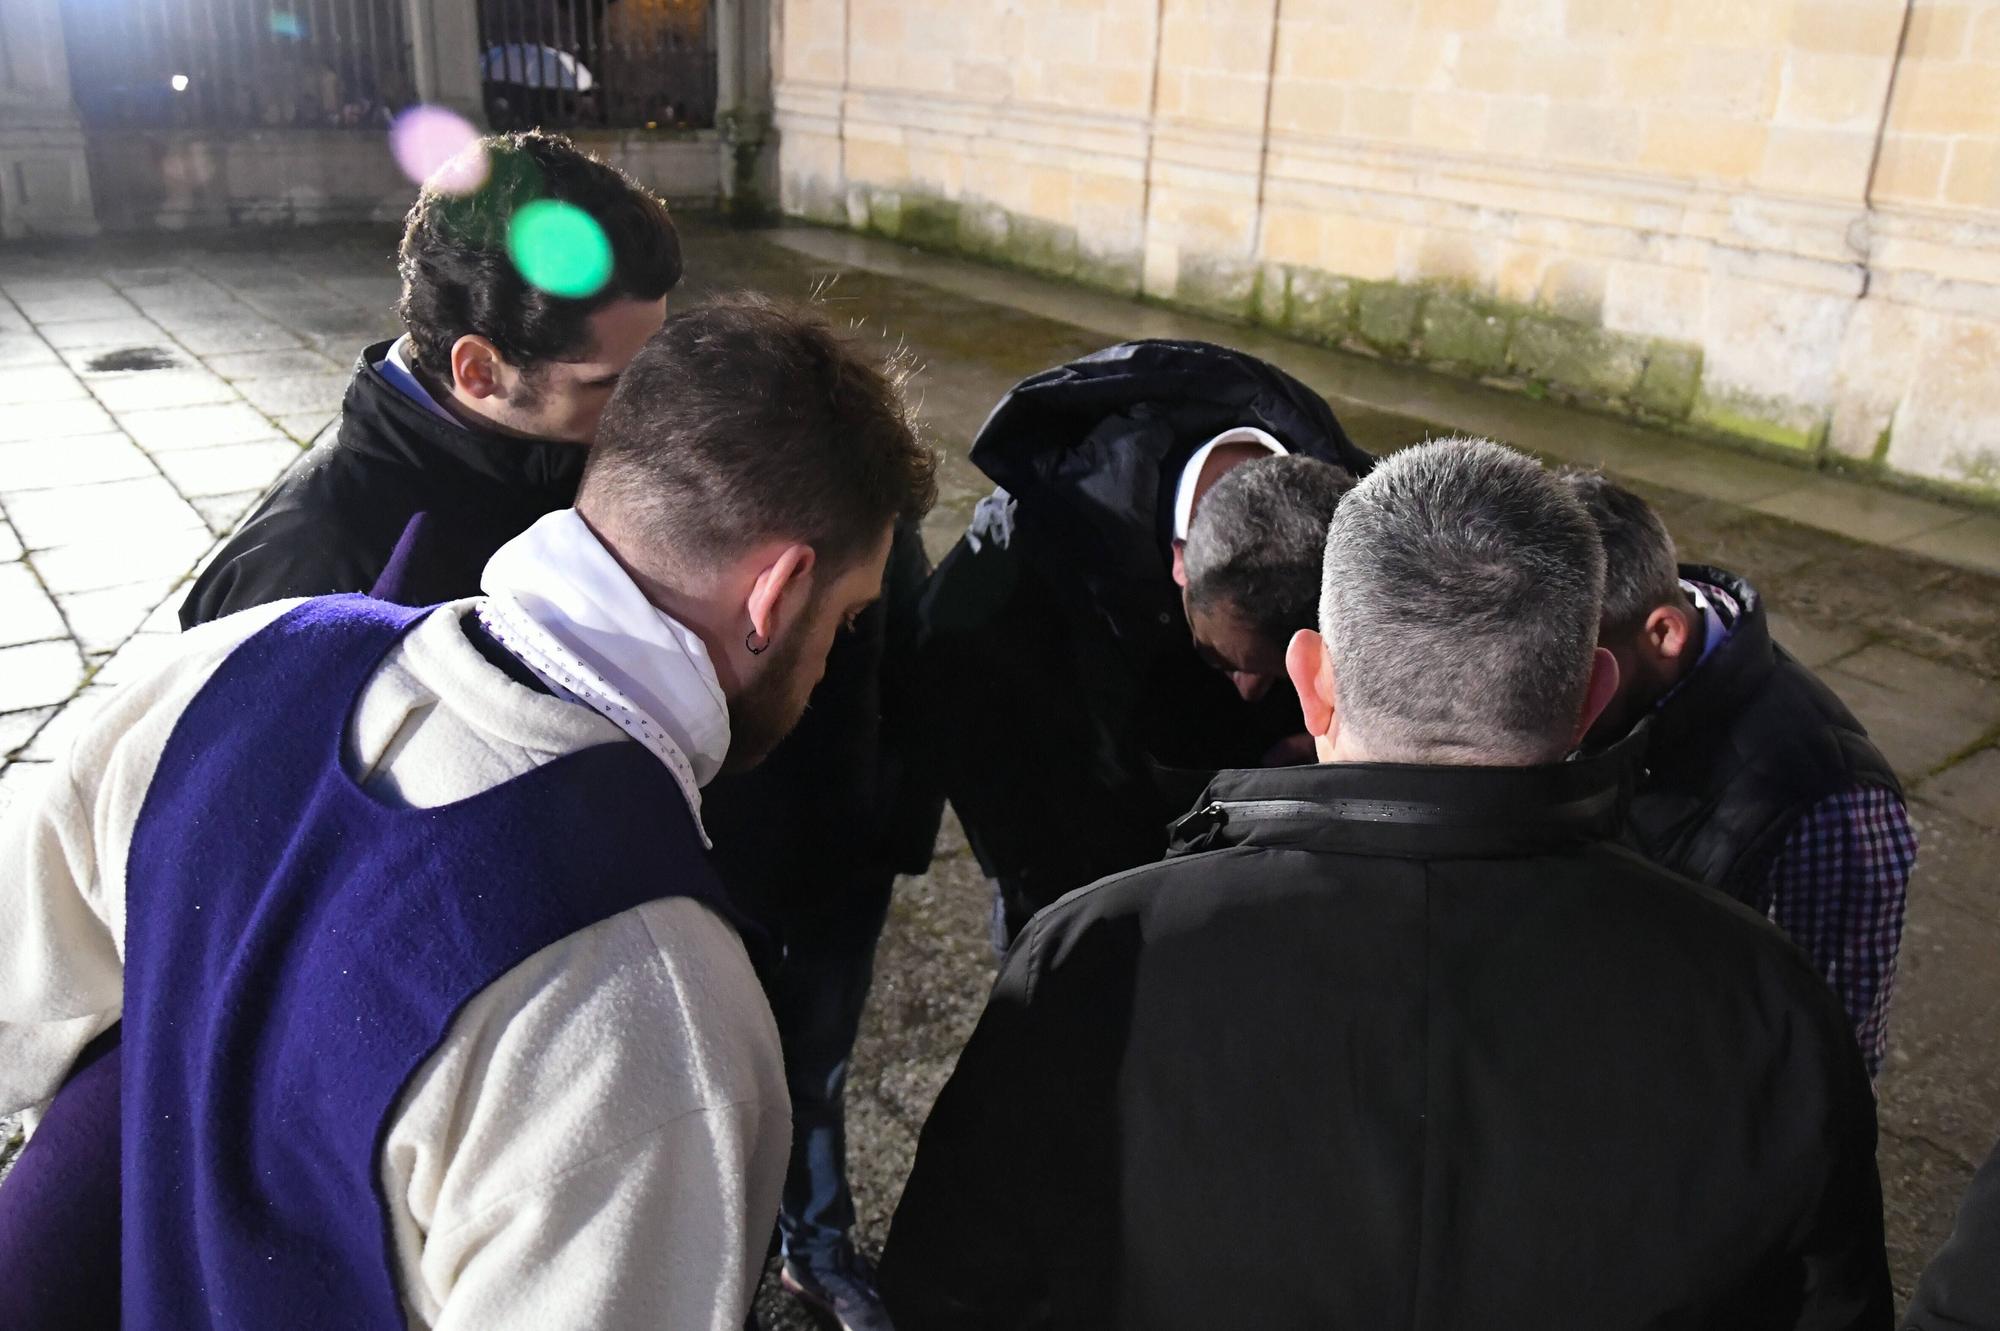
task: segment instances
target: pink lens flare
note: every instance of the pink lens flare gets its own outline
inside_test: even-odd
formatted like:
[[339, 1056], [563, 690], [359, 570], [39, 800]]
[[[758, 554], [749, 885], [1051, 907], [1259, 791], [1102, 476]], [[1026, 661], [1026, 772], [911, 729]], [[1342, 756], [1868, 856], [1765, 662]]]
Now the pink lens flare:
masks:
[[397, 116], [389, 131], [390, 148], [400, 168], [411, 180], [445, 194], [457, 196], [475, 192], [486, 182], [489, 166], [476, 128], [463, 117], [442, 107], [418, 105]]

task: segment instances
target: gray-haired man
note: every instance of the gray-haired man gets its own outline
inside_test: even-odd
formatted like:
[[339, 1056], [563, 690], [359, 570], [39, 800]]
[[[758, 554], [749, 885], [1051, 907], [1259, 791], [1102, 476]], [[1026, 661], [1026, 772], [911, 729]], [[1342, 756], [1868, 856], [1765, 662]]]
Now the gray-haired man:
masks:
[[924, 1131], [884, 1257], [881, 1288], [902, 1328], [1322, 1326], [1887, 1328], [1891, 1314], [1875, 1163], [1873, 1098], [1843, 1015], [1803, 959], [1755, 914], [1615, 847], [1623, 763], [1562, 761], [1613, 693], [1617, 669], [1596, 643], [1604, 560], [1587, 511], [1535, 462], [1495, 444], [1459, 439], [1397, 453], [1340, 501], [1326, 546], [1319, 630], [1296, 635], [1286, 661], [1322, 765], [1223, 773], [1179, 829], [1175, 856], [1076, 893], [1037, 916], [1009, 953], [991, 1001]]

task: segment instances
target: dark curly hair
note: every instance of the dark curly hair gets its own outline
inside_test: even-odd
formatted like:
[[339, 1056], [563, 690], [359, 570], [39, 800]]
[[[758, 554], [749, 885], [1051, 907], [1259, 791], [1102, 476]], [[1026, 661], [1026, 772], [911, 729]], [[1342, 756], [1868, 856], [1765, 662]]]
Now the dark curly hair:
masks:
[[[467, 196], [453, 196], [425, 186], [409, 213], [398, 256], [403, 289], [398, 307], [420, 368], [437, 379], [451, 380], [450, 350], [460, 337], [474, 333], [492, 341], [509, 363], [527, 372], [540, 363], [587, 352], [587, 319], [614, 300], [658, 300], [675, 286], [682, 273], [679, 239], [663, 202], [622, 172], [586, 154], [562, 136], [530, 131], [485, 137], [481, 142], [490, 169], [484, 186]], [[539, 199], [557, 200], [582, 209], [601, 226], [612, 247], [613, 270], [604, 288], [586, 300], [558, 297], [527, 283], [508, 256], [507, 229], [516, 209]]]

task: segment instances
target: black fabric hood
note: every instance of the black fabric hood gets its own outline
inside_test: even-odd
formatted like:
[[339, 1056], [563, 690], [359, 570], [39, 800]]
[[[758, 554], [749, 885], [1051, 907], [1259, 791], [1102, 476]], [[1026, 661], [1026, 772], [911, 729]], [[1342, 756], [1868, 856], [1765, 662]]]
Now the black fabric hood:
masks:
[[1348, 438], [1324, 399], [1284, 371], [1243, 352], [1204, 342], [1149, 339], [1121, 343], [1025, 379], [1000, 400], [973, 442], [971, 461], [1020, 502], [1020, 512], [1081, 568], [1113, 580], [1166, 577], [1172, 490], [1187, 459], [1206, 441], [1230, 427], [1249, 425], [1264, 428], [1293, 452], [1341, 465], [1359, 478], [1375, 461]]

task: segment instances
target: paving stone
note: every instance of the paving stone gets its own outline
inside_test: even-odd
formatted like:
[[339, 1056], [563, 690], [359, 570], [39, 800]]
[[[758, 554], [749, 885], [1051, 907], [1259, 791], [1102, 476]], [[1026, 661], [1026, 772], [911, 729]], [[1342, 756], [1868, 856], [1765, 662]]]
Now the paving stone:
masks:
[[2000, 831], [2000, 748], [1986, 748], [1947, 768], [1925, 781], [1917, 792], [1923, 799], [1989, 829]]
[[199, 280], [198, 275], [186, 267], [152, 265], [140, 267], [109, 267], [101, 273], [105, 281], [122, 291], [132, 288], [155, 288], [192, 280]]
[[23, 560], [0, 565], [0, 646], [13, 646], [25, 643], [65, 638], [69, 632], [61, 615], [30, 567]]
[[58, 599], [75, 640], [87, 655], [107, 653], [116, 649], [132, 636], [181, 581], [177, 572], [135, 583], [90, 591], [60, 595]]
[[5, 296], [0, 296], [0, 332], [32, 332], [32, 326], [23, 314]]
[[159, 326], [144, 318], [129, 317], [54, 324], [43, 330], [44, 339], [59, 351], [64, 351], [161, 343], [167, 340], [166, 334]]
[[296, 443], [286, 440], [218, 446], [213, 448], [164, 452], [158, 455], [159, 466], [182, 494], [191, 498], [232, 494], [247, 491], [254, 495], [267, 487], [303, 454]]
[[227, 288], [186, 268], [175, 271], [170, 281], [136, 284], [128, 293], [132, 300], [143, 307], [180, 308], [191, 306], [227, 305], [233, 301]]
[[324, 279], [320, 285], [347, 304], [367, 309], [392, 309], [401, 297], [401, 281], [393, 275], [377, 276], [350, 276]]
[[338, 419], [338, 409], [310, 411], [282, 415], [276, 418], [279, 425], [299, 445], [310, 446]]
[[10, 493], [0, 497], [19, 535], [31, 551], [89, 541], [122, 542], [141, 532], [162, 532], [205, 527], [200, 518], [162, 476], [80, 486]]
[[1874, 643], [1841, 661], [1836, 668], [1845, 675], [1857, 676], [1902, 692], [1924, 707], [1953, 711], [1974, 724], [1975, 732], [2000, 722], [2000, 683], [1971, 672], [1943, 665], [1892, 646]]
[[[99, 669], [92, 679], [92, 683], [118, 686], [149, 675], [175, 658], [179, 654], [181, 639], [177, 632], [137, 632], [127, 639]], [[177, 612], [180, 596], [170, 593], [165, 603]]]
[[62, 350], [59, 354], [66, 365], [94, 389], [108, 378], [120, 379], [140, 373], [150, 374], [161, 370], [191, 370], [199, 368], [191, 356], [175, 344], [162, 332], [156, 330], [150, 338], [140, 342]]
[[67, 437], [0, 444], [0, 491], [16, 492], [148, 477], [158, 474], [152, 460], [121, 433]]
[[115, 429], [110, 415], [93, 399], [55, 402], [15, 404], [0, 412], [0, 443], [33, 440], [40, 441], [76, 435], [97, 435], [111, 432]]
[[19, 755], [19, 761], [34, 762], [55, 762], [65, 758], [77, 736], [97, 714], [115, 690], [94, 683], [85, 687], [71, 700], [62, 706]]
[[67, 367], [51, 366], [39, 366], [0, 370], [0, 405], [88, 399], [89, 394], [82, 382]]
[[75, 644], [66, 639], [0, 648], [0, 713], [61, 703], [67, 700], [82, 682], [85, 669], [83, 660]]
[[38, 334], [27, 330], [0, 330], [0, 369], [13, 369], [37, 366], [59, 366], [63, 364], [59, 353]]
[[339, 410], [350, 376], [336, 369], [321, 373], [296, 375], [288, 378], [256, 380], [237, 384], [237, 391], [255, 407], [274, 417], [320, 411], [330, 413]]
[[340, 374], [345, 381], [346, 375], [342, 368], [318, 352], [304, 348], [297, 348], [207, 356], [203, 358], [205, 365], [214, 373], [230, 381], [251, 381], [302, 375]]
[[[156, 609], [141, 626], [140, 633], [145, 634], [179, 634], [182, 630], [178, 612], [189, 586], [185, 582]], [[211, 546], [211, 550], [220, 548], [219, 542]]]
[[206, 358], [213, 355], [301, 347], [302, 339], [278, 323], [253, 316], [248, 317], [177, 323], [173, 335], [176, 341], [196, 355]]
[[1872, 543], [1891, 544], [1950, 525], [1964, 517], [1963, 511], [1935, 501], [1900, 494], [1840, 478], [1817, 477], [1788, 492], [1758, 500], [1749, 505], [1760, 511]]
[[101, 295], [82, 295], [71, 297], [50, 296], [29, 299], [15, 298], [15, 303], [33, 324], [41, 328], [49, 328], [62, 323], [133, 318], [139, 314], [133, 303], [113, 293]]
[[26, 746], [41, 727], [57, 710], [53, 705], [0, 713], [0, 760], [7, 759]]
[[[190, 501], [202, 515], [210, 530], [219, 538], [228, 536], [264, 495], [262, 490], [248, 490], [227, 494], [193, 497]], [[287, 447], [296, 447], [288, 442]]]
[[108, 543], [100, 536], [96, 539], [81, 539], [73, 544], [34, 551], [28, 558], [50, 591], [58, 595], [124, 585], [158, 575], [186, 573], [216, 542], [204, 523], [186, 530], [124, 534], [114, 543]]
[[1769, 630], [1774, 640], [1807, 667], [1815, 670], [1854, 651], [1867, 641], [1867, 633], [1851, 625], [1822, 626], [1781, 612], [1769, 611], [1767, 617]]
[[273, 438], [278, 432], [271, 419], [241, 400], [227, 403], [118, 413], [118, 423], [141, 448], [151, 453], [252, 442]]
[[0, 519], [0, 562], [9, 562], [20, 559], [24, 553], [24, 548], [10, 523]]
[[1920, 699], [1862, 678], [1842, 673], [1838, 664], [1819, 673], [1867, 729], [1869, 735], [1901, 778], [1908, 782], [1927, 774], [1959, 752], [1978, 732], [1969, 730], [1967, 720], [1946, 710], [1927, 708]]
[[167, 369], [126, 374], [108, 375], [91, 381], [91, 390], [108, 409], [120, 413], [144, 410], [229, 402], [237, 399], [237, 391], [219, 377], [198, 369]]
[[1958, 566], [1993, 575], [2000, 575], [2000, 518], [1983, 515], [1975, 515], [1900, 542], [1900, 548]]
[[46, 302], [64, 299], [100, 299], [116, 295], [115, 287], [94, 273], [80, 276], [34, 276], [0, 277], [0, 289], [4, 289], [9, 298], [24, 308], [31, 302]]

